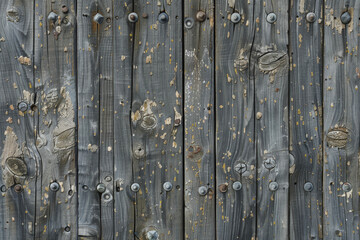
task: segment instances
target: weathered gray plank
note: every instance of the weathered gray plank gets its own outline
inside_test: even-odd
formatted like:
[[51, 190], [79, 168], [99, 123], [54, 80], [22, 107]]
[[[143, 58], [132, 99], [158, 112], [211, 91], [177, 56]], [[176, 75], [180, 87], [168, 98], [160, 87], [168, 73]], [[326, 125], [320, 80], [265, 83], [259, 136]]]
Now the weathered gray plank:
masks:
[[130, 0], [125, 1], [121, 0], [115, 0], [113, 7], [113, 28], [114, 40], [113, 44], [114, 54], [114, 108], [114, 189], [114, 230], [116, 239], [134, 239], [134, 226], [135, 222], [134, 215], [134, 199], [129, 188], [133, 181], [133, 177], [131, 153], [131, 120], [130, 115], [131, 111], [132, 79], [133, 37], [136, 24], [128, 22], [128, 15], [132, 10], [134, 1]]
[[79, 229], [79, 237], [90, 239], [91, 238], [95, 239], [100, 238], [101, 231], [100, 228], [100, 196], [96, 189], [96, 187], [99, 182], [99, 163], [100, 128], [99, 123], [100, 119], [99, 78], [99, 67], [98, 63], [99, 53], [97, 23], [92, 19], [97, 12], [97, 1], [94, 0], [90, 1], [77, 1], [77, 41], [78, 93], [78, 122], [79, 126], [78, 131], [78, 178], [79, 202], [78, 207]]
[[[36, 113], [29, 108], [34, 102], [33, 54], [33, 35], [34, 37], [33, 25], [34, 1], [14, 1], [6, 0], [0, 2], [0, 77], [1, 81], [0, 86], [0, 150], [1, 156], [0, 189], [1, 193], [0, 200], [0, 239], [33, 239], [34, 235], [35, 207], [36, 161], [38, 161], [38, 156], [35, 144], [35, 128], [34, 117]], [[22, 101], [27, 103], [28, 109], [24, 113], [18, 110], [18, 103]], [[15, 191], [16, 187], [21, 191]]]
[[[184, 85], [184, 94], [185, 104], [184, 108], [185, 128], [185, 173], [185, 192], [184, 196], [185, 206], [185, 239], [215, 239], [215, 202], [214, 189], [215, 185], [214, 140], [214, 74], [214, 1], [207, 1], [195, 0], [195, 1], [184, 1], [184, 17], [185, 21], [184, 40], [184, 49], [185, 53], [184, 70], [185, 74]], [[202, 185], [208, 188], [208, 193], [204, 196], [199, 195], [198, 190]], [[197, 15], [204, 18], [197, 19]], [[202, 17], [201, 13], [206, 15]]]
[[[251, 60], [255, 30], [255, 18], [254, 13], [255, 1], [216, 1], [216, 43], [216, 73], [216, 175], [216, 233], [217, 239], [255, 239], [256, 231], [256, 161], [254, 123], [254, 93], [253, 64]], [[233, 23], [230, 15], [234, 13], [239, 13], [241, 17], [239, 23]], [[241, 182], [242, 186], [241, 190], [234, 190], [232, 186], [234, 182]], [[228, 190], [222, 193], [219, 187], [223, 187], [228, 185]], [[240, 170], [240, 166], [245, 167]]]
[[[290, 149], [294, 162], [290, 162], [290, 196], [289, 200], [290, 208], [290, 239], [317, 239], [322, 238], [322, 121], [322, 31], [323, 27], [322, 14], [323, 1], [314, 1], [307, 0], [303, 1], [291, 1], [290, 32], [290, 51], [291, 55], [290, 80], [290, 131], [289, 135], [290, 141]], [[312, 13], [316, 15], [312, 18]], [[313, 189], [308, 188], [312, 185]]]
[[[255, 65], [255, 119], [256, 138], [258, 182], [257, 207], [257, 239], [288, 239], [288, 206], [289, 170], [288, 131], [288, 52], [287, 46], [288, 42], [288, 0], [272, 1], [268, 0], [263, 2], [256, 2], [254, 16], [257, 22], [253, 53], [251, 60]], [[269, 13], [275, 13], [277, 17], [277, 21], [270, 24], [267, 20]], [[269, 189], [277, 183], [279, 188], [274, 192]], [[272, 162], [276, 163], [273, 168], [268, 169]]]
[[[59, 1], [48, 0], [36, 2], [35, 8], [35, 83], [36, 89], [38, 118], [37, 125], [37, 146], [40, 156], [36, 195], [37, 206], [36, 217], [36, 238], [57, 239], [74, 239], [77, 235], [77, 219], [76, 215], [77, 205], [75, 153], [76, 105], [76, 77], [75, 36], [76, 14], [73, 0], [65, 0]], [[50, 187], [51, 183], [58, 184], [60, 190], [52, 191]], [[57, 17], [53, 19], [47, 18], [50, 12], [56, 13]]]
[[[359, 26], [360, 2], [353, 0], [342, 0], [338, 1], [325, 1], [324, 58], [324, 134], [324, 174], [323, 193], [324, 204], [324, 239], [359, 239], [359, 191], [360, 187], [359, 174], [359, 134], [360, 100], [358, 87], [359, 71], [359, 57], [358, 53], [359, 39]], [[346, 11], [351, 17], [349, 24], [342, 24], [341, 16]], [[346, 188], [347, 183], [352, 184], [348, 192]]]
[[[183, 239], [183, 152], [182, 148], [183, 138], [183, 128], [181, 123], [182, 111], [182, 7], [181, 1], [164, 1], [135, 1], [134, 10], [141, 16], [137, 24], [134, 38], [132, 100], [132, 157], [134, 170], [134, 181], [140, 183], [141, 190], [136, 194], [135, 225], [135, 236], [142, 239], [145, 235], [157, 232], [160, 239]], [[164, 23], [158, 22], [158, 14], [165, 11], [169, 17], [169, 21]], [[163, 190], [163, 182], [171, 182], [174, 187], [169, 193]]]

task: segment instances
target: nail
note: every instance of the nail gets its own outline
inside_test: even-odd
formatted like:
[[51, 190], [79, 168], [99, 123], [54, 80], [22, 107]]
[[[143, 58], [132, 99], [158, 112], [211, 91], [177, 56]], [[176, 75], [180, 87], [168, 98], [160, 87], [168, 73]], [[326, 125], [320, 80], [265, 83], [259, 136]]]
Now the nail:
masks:
[[67, 226], [63, 229], [67, 232], [70, 232], [71, 229], [70, 226]]
[[131, 186], [131, 190], [134, 192], [138, 192], [140, 189], [140, 185], [137, 183], [133, 183]]
[[164, 190], [168, 192], [172, 190], [173, 187], [171, 183], [169, 182], [165, 182], [163, 185]]
[[226, 183], [219, 185], [218, 190], [219, 188], [219, 191], [223, 193], [227, 192], [228, 188], [228, 184]]
[[313, 184], [310, 182], [306, 182], [304, 185], [304, 190], [307, 192], [311, 192], [313, 189]]
[[154, 230], [150, 230], [152, 231], [148, 231], [146, 234], [146, 239], [149, 240], [157, 240], [159, 238], [159, 234]]
[[0, 188], [1, 193], [2, 192], [6, 192], [6, 190], [7, 190], [5, 185], [2, 185]]
[[350, 23], [351, 19], [351, 16], [349, 12], [344, 12], [341, 16], [340, 18], [342, 23], [345, 24], [346, 24]]
[[207, 187], [203, 186], [202, 186], [198, 188], [198, 193], [203, 196], [207, 194], [208, 191]]
[[22, 192], [23, 189], [21, 184], [16, 184], [14, 187], [15, 192], [19, 193]]
[[105, 195], [104, 193], [104, 198], [105, 200], [109, 200], [110, 198], [110, 194], [106, 193]]
[[164, 24], [168, 22], [169, 21], [169, 17], [167, 13], [163, 12], [159, 14], [158, 19], [160, 23]]
[[270, 190], [272, 191], [276, 191], [278, 188], [278, 183], [276, 182], [270, 182], [269, 187]]
[[105, 184], [101, 183], [99, 183], [96, 187], [97, 191], [100, 193], [101, 193], [105, 192], [106, 188]]
[[316, 18], [316, 17], [315, 13], [311, 12], [309, 12], [308, 14], [307, 12], [306, 19], [309, 23], [311, 23], [315, 22]]
[[276, 22], [277, 18], [276, 14], [274, 13], [269, 13], [266, 18], [266, 19], [268, 23], [272, 23]]
[[97, 13], [94, 17], [93, 19], [96, 23], [101, 24], [103, 23], [104, 19], [104, 17], [99, 13]]
[[67, 6], [65, 5], [63, 5], [62, 8], [62, 12], [66, 14], [66, 12], [67, 14], [69, 10]]
[[190, 29], [192, 28], [194, 24], [194, 20], [191, 18], [186, 18], [184, 21], [185, 28]]
[[237, 191], [241, 190], [242, 186], [241, 182], [237, 181], [235, 182], [234, 182], [232, 186], [233, 188], [233, 190]]
[[242, 163], [238, 163], [238, 164], [234, 166], [234, 170], [239, 173], [241, 174], [245, 172], [247, 169], [247, 168], [246, 164]]
[[128, 17], [129, 22], [130, 22], [134, 23], [138, 21], [138, 17], [137, 13], [133, 12], [129, 14]]
[[236, 23], [240, 22], [241, 18], [240, 14], [238, 13], [235, 13], [231, 14], [231, 18], [230, 16], [231, 22]]
[[25, 102], [23, 101], [19, 103], [18, 106], [18, 110], [23, 111], [21, 112], [25, 112], [28, 108], [28, 104]]
[[196, 19], [200, 22], [201, 22], [205, 21], [206, 17], [206, 16], [205, 12], [201, 11], [198, 11], [196, 15]]
[[275, 160], [273, 158], [269, 158], [265, 160], [264, 163], [265, 168], [270, 169], [274, 168], [276, 164]]
[[110, 182], [112, 179], [112, 177], [110, 176], [106, 176], [105, 179], [105, 181]]
[[342, 187], [343, 191], [347, 192], [351, 191], [352, 187], [350, 183], [346, 182], [347, 183], [344, 183]]
[[58, 191], [60, 188], [59, 184], [56, 182], [52, 182], [50, 185], [50, 190], [54, 192]]

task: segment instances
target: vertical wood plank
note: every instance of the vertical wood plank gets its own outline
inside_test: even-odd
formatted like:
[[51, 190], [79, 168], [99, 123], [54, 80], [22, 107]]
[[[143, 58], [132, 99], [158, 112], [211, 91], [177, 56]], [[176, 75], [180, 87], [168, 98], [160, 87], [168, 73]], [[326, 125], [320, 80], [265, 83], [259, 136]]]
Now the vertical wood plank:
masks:
[[[33, 239], [34, 236], [36, 183], [36, 163], [39, 159], [35, 144], [35, 125], [34, 118], [37, 113], [31, 110], [30, 106], [34, 104], [35, 95], [33, 75], [34, 61], [33, 39], [34, 35], [33, 23], [34, 1], [18, 1], [6, 0], [0, 2], [0, 54], [0, 75], [1, 81], [0, 86], [0, 146], [1, 160], [0, 183], [0, 239]], [[25, 112], [19, 111], [17, 105], [21, 102], [26, 103]]]
[[[324, 239], [359, 239], [359, 192], [360, 187], [359, 174], [359, 133], [360, 125], [359, 121], [360, 113], [359, 109], [360, 101], [358, 86], [359, 76], [359, 56], [358, 52], [359, 40], [359, 26], [360, 2], [353, 0], [345, 0], [341, 1], [325, 1], [324, 56], [324, 132], [325, 139], [324, 144], [324, 196]], [[347, 25], [342, 23], [342, 16], [346, 11], [352, 19]]]
[[[322, 32], [323, 28], [322, 13], [323, 1], [307, 1], [292, 1], [290, 7], [291, 11], [290, 22], [290, 51], [291, 55], [290, 78], [290, 87], [289, 91], [290, 97], [290, 149], [294, 162], [290, 162], [290, 197], [289, 201], [290, 207], [290, 239], [317, 239], [322, 238], [322, 121], [322, 63], [323, 59], [322, 46]], [[315, 14], [313, 21], [311, 18], [312, 13]]]
[[[46, 1], [35, 1], [35, 81], [38, 113], [37, 146], [41, 159], [39, 163], [39, 178], [37, 182], [37, 194], [36, 199], [37, 203], [36, 222], [36, 238], [59, 239], [74, 239], [77, 235], [77, 219], [76, 215], [77, 207], [75, 152], [76, 138], [75, 134], [76, 128], [75, 120], [77, 111], [76, 92], [76, 71], [75, 42], [76, 34], [75, 29], [76, 23], [75, 0], [64, 0], [56, 1], [48, 0]], [[51, 12], [57, 15], [56, 18], [51, 19], [47, 17]], [[60, 189], [53, 191], [50, 187], [52, 183]], [[64, 7], [69, 8], [66, 12]]]
[[[184, 63], [185, 105], [184, 109], [185, 127], [185, 181], [185, 193], [184, 197], [185, 203], [185, 239], [215, 239], [215, 202], [214, 189], [215, 185], [214, 144], [214, 87], [215, 83], [214, 78], [214, 1], [206, 1], [196, 0], [184, 2], [184, 17], [185, 21], [184, 40], [185, 61]], [[202, 185], [208, 188], [208, 193], [204, 196], [199, 195], [198, 190]], [[204, 20], [197, 19], [198, 13], [205, 13]], [[186, 23], [194, 25], [191, 28], [187, 27]]]
[[[288, 38], [288, 0], [270, 1], [259, 2], [255, 4], [256, 31], [253, 52], [254, 52], [252, 60], [255, 64], [255, 118], [257, 161], [258, 174], [257, 199], [257, 239], [288, 239], [288, 199], [289, 177], [288, 121]], [[277, 20], [273, 23], [268, 22], [270, 13], [275, 13]], [[269, 167], [275, 162], [274, 168]]]
[[[254, 64], [251, 60], [255, 30], [255, 17], [254, 13], [255, 1], [223, 1], [216, 1], [216, 27], [216, 53], [215, 57], [216, 61], [216, 174], [216, 233], [217, 239], [255, 239], [256, 231], [256, 160], [254, 122], [254, 85], [253, 68]], [[234, 13], [239, 13], [241, 18], [238, 23], [233, 23], [230, 16]], [[240, 190], [235, 191], [232, 186], [234, 182], [239, 182], [243, 185]], [[228, 187], [227, 191], [223, 192], [218, 188], [222, 185]]]
[[77, 1], [77, 7], [78, 17], [77, 37], [78, 89], [78, 122], [79, 126], [78, 131], [78, 176], [79, 202], [78, 206], [79, 230], [79, 237], [90, 239], [96, 239], [100, 238], [100, 196], [96, 189], [99, 179], [99, 166], [100, 128], [99, 123], [100, 119], [99, 78], [99, 69], [98, 62], [99, 52], [97, 24], [93, 19], [98, 9], [96, 0], [90, 1]]
[[[136, 193], [135, 226], [135, 237], [142, 239], [159, 236], [159, 239], [183, 239], [183, 129], [181, 120], [183, 115], [182, 104], [182, 9], [182, 1], [136, 1], [134, 9], [141, 17], [137, 24], [134, 39], [133, 77], [132, 92], [132, 157], [134, 169], [134, 181], [139, 183], [141, 189]], [[158, 15], [162, 12], [168, 15], [170, 21], [159, 22]], [[171, 182], [173, 189], [168, 192], [163, 190], [164, 182]]]
[[130, 187], [133, 181], [133, 176], [131, 152], [131, 104], [132, 88], [131, 90], [132, 81], [133, 41], [135, 26], [139, 23], [130, 23], [128, 20], [128, 15], [133, 9], [133, 1], [129, 0], [125, 1], [121, 0], [115, 0], [113, 9], [114, 13], [113, 25], [114, 43], [113, 41], [114, 51], [114, 118], [114, 202], [114, 226], [115, 238], [125, 240], [130, 239], [134, 239], [134, 226], [135, 222], [134, 215], [134, 199], [131, 195]]

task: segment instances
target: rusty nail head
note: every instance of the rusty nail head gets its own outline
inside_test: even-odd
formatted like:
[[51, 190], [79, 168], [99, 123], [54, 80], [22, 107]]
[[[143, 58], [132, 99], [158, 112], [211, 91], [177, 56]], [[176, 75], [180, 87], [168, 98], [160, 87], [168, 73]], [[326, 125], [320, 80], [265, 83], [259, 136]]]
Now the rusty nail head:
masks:
[[153, 230], [151, 230], [147, 232], [146, 235], [146, 239], [149, 240], [157, 240], [159, 237], [159, 233], [158, 235], [157, 231]]
[[269, 158], [265, 160], [264, 163], [265, 168], [270, 169], [274, 168], [276, 164], [274, 159], [273, 158]]
[[276, 14], [274, 13], [269, 13], [266, 18], [266, 19], [268, 23], [272, 23], [276, 22], [277, 18]]
[[97, 13], [94, 17], [93, 19], [96, 23], [101, 24], [102, 24], [104, 20], [104, 16], [103, 16], [99, 13]]
[[174, 122], [175, 126], [179, 126], [181, 122], [181, 120], [179, 119], [175, 119]]
[[242, 163], [240, 163], [236, 165], [235, 164], [234, 168], [236, 172], [240, 173], [244, 173], [247, 169], [247, 168], [246, 164]]
[[161, 13], [160, 13], [158, 17], [158, 21], [163, 24], [167, 23], [169, 21], [169, 17], [167, 13], [163, 12]]
[[16, 184], [14, 187], [15, 192], [20, 193], [23, 189], [21, 184]]
[[106, 188], [105, 184], [101, 183], [99, 183], [96, 187], [97, 191], [100, 193], [101, 193], [105, 192]]
[[227, 192], [228, 188], [228, 184], [226, 183], [222, 184], [220, 184], [218, 188], [220, 192], [224, 193]]
[[208, 188], [204, 186], [202, 186], [198, 188], [198, 193], [203, 196], [207, 194], [208, 190]]
[[128, 17], [129, 22], [130, 22], [134, 23], [138, 21], [138, 14], [134, 12], [133, 12], [129, 14]]
[[304, 185], [304, 190], [307, 192], [311, 192], [313, 189], [314, 188], [312, 183], [310, 182], [306, 182]]
[[278, 183], [276, 182], [270, 182], [269, 187], [270, 190], [272, 191], [276, 191], [278, 188]]
[[18, 110], [23, 111], [21, 112], [25, 112], [28, 108], [28, 104], [25, 102], [23, 101], [19, 103], [18, 106]]
[[189, 17], [185, 19], [184, 22], [185, 28], [190, 29], [192, 28], [194, 24], [194, 20], [191, 18]]
[[133, 183], [131, 186], [131, 190], [134, 192], [138, 192], [140, 189], [140, 185], [137, 183]]
[[67, 232], [70, 232], [71, 229], [70, 226], [67, 226], [63, 229]]
[[309, 12], [308, 14], [307, 12], [306, 19], [309, 23], [311, 23], [315, 22], [316, 18], [316, 16], [314, 12]]
[[346, 182], [345, 182], [342, 187], [343, 191], [347, 192], [351, 191], [352, 186], [351, 185], [350, 183]]
[[165, 182], [163, 185], [164, 190], [168, 192], [169, 191], [171, 191], [173, 187], [171, 183], [172, 182]]
[[233, 183], [232, 186], [233, 190], [237, 191], [241, 190], [242, 186], [241, 182], [237, 181]]
[[48, 16], [48, 20], [50, 21], [54, 21], [54, 22], [58, 19], [58, 15], [56, 13], [52, 12], [50, 12], [50, 14]]
[[238, 13], [232, 13], [230, 18], [231, 22], [236, 23], [240, 22], [241, 18], [240, 14]]
[[350, 23], [351, 19], [351, 16], [349, 12], [344, 12], [341, 16], [340, 18], [342, 23], [345, 24], [346, 24]]
[[198, 11], [196, 15], [196, 19], [200, 22], [202, 22], [206, 19], [206, 15], [205, 12], [201, 11]]
[[60, 189], [60, 185], [56, 182], [52, 182], [50, 185], [50, 190], [54, 192], [58, 191]]
[[106, 176], [105, 179], [105, 181], [110, 182], [112, 179], [112, 177], [110, 176]]
[[62, 12], [66, 14], [66, 12], [67, 14], [69, 10], [67, 6], [65, 5], [63, 5], [62, 8]]

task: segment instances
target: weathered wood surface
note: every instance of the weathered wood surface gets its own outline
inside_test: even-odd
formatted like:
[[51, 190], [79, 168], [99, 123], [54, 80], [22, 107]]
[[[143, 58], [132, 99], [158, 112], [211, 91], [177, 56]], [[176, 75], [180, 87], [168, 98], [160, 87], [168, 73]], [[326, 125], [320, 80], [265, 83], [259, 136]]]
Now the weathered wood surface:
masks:
[[[289, 91], [290, 99], [290, 135], [289, 133], [290, 141], [290, 181], [289, 185], [290, 191], [290, 239], [318, 239], [322, 238], [322, 64], [323, 60], [322, 43], [323, 16], [322, 1], [307, 1], [292, 1], [290, 8], [290, 45], [289, 56], [291, 57], [290, 76], [290, 87]], [[311, 18], [313, 12], [315, 15], [314, 19]]]
[[[215, 84], [214, 73], [214, 1], [184, 1], [184, 16], [186, 29], [184, 31], [184, 96], [185, 104], [184, 108], [185, 128], [185, 157], [184, 165], [185, 183], [184, 195], [185, 207], [185, 223], [184, 227], [185, 235], [185, 239], [213, 239], [215, 235], [215, 174], [214, 127], [214, 120], [215, 114], [214, 107], [214, 88]], [[206, 196], [199, 195], [198, 189], [203, 186], [208, 189]]]
[[[324, 162], [324, 179], [323, 190], [324, 208], [323, 213], [324, 239], [359, 239], [359, 209], [360, 205], [359, 198], [360, 193], [359, 166], [359, 133], [360, 125], [359, 121], [360, 113], [359, 109], [360, 101], [358, 86], [360, 74], [359, 67], [359, 28], [360, 2], [354, 0], [348, 1], [325, 1], [324, 6], [325, 15], [324, 38], [324, 85], [323, 89], [324, 99], [323, 105], [324, 111]], [[343, 24], [341, 15], [347, 12], [351, 18], [350, 24]], [[350, 184], [348, 190], [346, 184]]]

